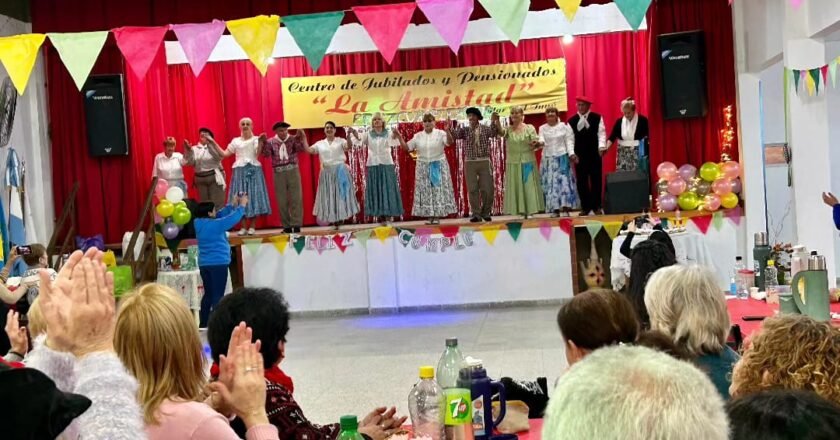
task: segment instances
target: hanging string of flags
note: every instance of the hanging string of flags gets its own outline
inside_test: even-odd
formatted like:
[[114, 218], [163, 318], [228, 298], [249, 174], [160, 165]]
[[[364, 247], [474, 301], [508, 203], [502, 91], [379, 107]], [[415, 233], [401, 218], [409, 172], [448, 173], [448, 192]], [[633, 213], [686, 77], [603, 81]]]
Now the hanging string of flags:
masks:
[[830, 81], [832, 87], [837, 87], [837, 69], [840, 64], [840, 55], [827, 64], [820, 67], [809, 69], [791, 69], [785, 68], [785, 84], [791, 84], [798, 96], [800, 88], [804, 88], [807, 92], [809, 96], [818, 96], [821, 90], [826, 90]]
[[[166, 33], [171, 29], [179, 41], [194, 74], [199, 75], [226, 29], [261, 74], [265, 76], [277, 39], [277, 32], [282, 22], [314, 71], [318, 69], [347, 11], [329, 12], [286, 16], [266, 15], [227, 21], [214, 20], [208, 23], [175, 24], [151, 27], [121, 27], [110, 30], [131, 71], [142, 79], [160, 50]], [[416, 8], [420, 9], [454, 53], [458, 54], [474, 7], [474, 0], [416, 0], [416, 2], [354, 7], [350, 8], [387, 62], [391, 63], [408, 28]], [[109, 31], [72, 33], [24, 34], [0, 38], [0, 58], [18, 92], [23, 95], [40, 49], [46, 38], [52, 43], [79, 90], [83, 87], [105, 43]], [[478, 0], [501, 30], [513, 44], [518, 45], [531, 0]], [[638, 30], [652, 0], [613, 0], [634, 30]], [[581, 0], [555, 0], [571, 23], [581, 5]]]

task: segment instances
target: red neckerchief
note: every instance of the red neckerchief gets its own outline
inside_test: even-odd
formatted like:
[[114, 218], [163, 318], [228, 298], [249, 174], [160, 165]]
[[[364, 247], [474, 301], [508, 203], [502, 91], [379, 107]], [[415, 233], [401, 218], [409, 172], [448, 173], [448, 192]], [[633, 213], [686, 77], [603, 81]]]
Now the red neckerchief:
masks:
[[[294, 387], [292, 378], [286, 375], [278, 366], [265, 371], [264, 376], [270, 382], [282, 385], [293, 395]], [[210, 371], [211, 377], [217, 378], [220, 372], [219, 369], [218, 364], [214, 363], [213, 364]]]

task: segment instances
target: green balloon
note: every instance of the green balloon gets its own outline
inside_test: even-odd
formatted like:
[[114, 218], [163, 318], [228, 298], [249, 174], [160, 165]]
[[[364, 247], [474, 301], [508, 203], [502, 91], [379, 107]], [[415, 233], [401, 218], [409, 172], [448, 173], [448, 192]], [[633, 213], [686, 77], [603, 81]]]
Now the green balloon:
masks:
[[176, 209], [180, 208], [184, 208], [188, 209], [186, 202], [182, 200], [174, 205]]
[[715, 181], [721, 174], [720, 166], [718, 164], [711, 162], [707, 162], [702, 165], [700, 169], [699, 174], [702, 179], [706, 181], [711, 182]]
[[689, 211], [696, 210], [699, 206], [701, 202], [701, 199], [696, 193], [688, 191], [681, 194], [678, 198], [678, 203], [681, 210]]
[[176, 209], [172, 215], [174, 223], [177, 225], [182, 226], [190, 222], [191, 216], [191, 212], [186, 208], [182, 207]]

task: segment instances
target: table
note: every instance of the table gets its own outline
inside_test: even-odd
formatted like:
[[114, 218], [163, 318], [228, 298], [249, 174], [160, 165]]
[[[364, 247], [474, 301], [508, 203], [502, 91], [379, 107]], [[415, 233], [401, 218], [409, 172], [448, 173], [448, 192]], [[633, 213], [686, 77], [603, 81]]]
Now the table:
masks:
[[201, 305], [201, 300], [204, 291], [203, 282], [199, 270], [190, 270], [186, 271], [159, 271], [157, 279], [157, 283], [170, 287], [182, 296], [192, 312], [195, 318], [197, 324]]
[[[732, 326], [738, 324], [745, 339], [760, 328], [762, 321], [745, 321], [742, 317], [749, 316], [755, 316], [770, 317], [776, 315], [778, 310], [778, 304], [768, 304], [764, 301], [752, 299], [740, 300], [733, 297], [727, 297], [727, 305]], [[833, 303], [830, 308], [832, 313], [840, 313], [840, 303]], [[835, 319], [831, 321], [835, 325], [840, 326], [840, 320]]]
[[[676, 253], [677, 264], [697, 264], [715, 268], [715, 262], [702, 234], [691, 231], [670, 234]], [[611, 253], [610, 266], [611, 281], [614, 290], [621, 290], [625, 285], [630, 274], [630, 260], [619, 252], [626, 235], [619, 235], [613, 240]], [[647, 240], [649, 236], [637, 234], [633, 237], [631, 247], [635, 247], [640, 242]]]

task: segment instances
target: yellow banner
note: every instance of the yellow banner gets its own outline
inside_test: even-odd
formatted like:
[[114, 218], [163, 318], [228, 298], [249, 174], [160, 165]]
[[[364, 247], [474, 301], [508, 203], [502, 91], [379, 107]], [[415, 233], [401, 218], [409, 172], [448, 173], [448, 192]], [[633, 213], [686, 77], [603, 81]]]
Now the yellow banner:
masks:
[[488, 116], [495, 111], [505, 116], [513, 106], [523, 106], [526, 113], [540, 113], [552, 105], [564, 112], [567, 108], [567, 96], [564, 59], [551, 59], [542, 61], [430, 70], [366, 74], [282, 78], [284, 119], [295, 128], [309, 128], [322, 127], [326, 121], [334, 121], [338, 126], [367, 125], [375, 112], [382, 112], [387, 122], [420, 120], [425, 112], [430, 111], [440, 118], [463, 119], [463, 111], [468, 107], [478, 107]]

